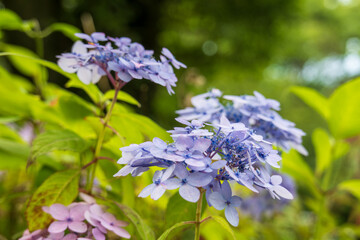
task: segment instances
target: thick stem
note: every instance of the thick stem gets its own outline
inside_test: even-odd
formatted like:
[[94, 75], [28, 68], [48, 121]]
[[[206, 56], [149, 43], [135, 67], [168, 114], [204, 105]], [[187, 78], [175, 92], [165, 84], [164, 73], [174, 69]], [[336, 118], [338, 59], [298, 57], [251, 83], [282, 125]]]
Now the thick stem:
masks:
[[202, 208], [203, 196], [204, 192], [203, 189], [200, 189], [200, 197], [197, 203], [196, 213], [195, 224], [195, 235], [194, 240], [199, 240], [200, 238], [200, 234], [201, 214]]
[[99, 156], [101, 150], [105, 135], [105, 131], [108, 123], [110, 120], [112, 112], [113, 109], [117, 100], [117, 96], [120, 90], [126, 83], [122, 81], [118, 81], [115, 85], [115, 93], [110, 107], [104, 119], [102, 129], [100, 130], [97, 142], [95, 149], [93, 160], [89, 163], [94, 164], [91, 170], [90, 171], [90, 176], [89, 181], [87, 186], [87, 190], [91, 193], [95, 176], [96, 168], [97, 164], [97, 160]]

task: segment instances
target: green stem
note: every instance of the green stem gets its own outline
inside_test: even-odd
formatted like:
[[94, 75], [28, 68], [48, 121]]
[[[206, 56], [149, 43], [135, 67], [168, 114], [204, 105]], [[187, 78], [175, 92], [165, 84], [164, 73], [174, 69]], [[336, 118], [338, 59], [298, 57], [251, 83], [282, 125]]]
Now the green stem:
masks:
[[321, 240], [322, 238], [322, 228], [323, 212], [325, 211], [325, 207], [326, 201], [325, 203], [325, 198], [323, 195], [319, 201], [317, 216], [316, 222], [315, 225], [315, 230], [314, 239], [317, 240]]
[[196, 213], [195, 224], [195, 235], [194, 240], [199, 240], [200, 238], [200, 234], [201, 214], [202, 208], [203, 196], [204, 192], [203, 189], [200, 189], [200, 197], [197, 203]]
[[110, 120], [112, 112], [113, 109], [117, 100], [117, 96], [120, 90], [126, 83], [124, 82], [117, 82], [115, 86], [115, 93], [110, 107], [104, 119], [103, 126], [99, 133], [98, 139], [97, 142], [95, 149], [94, 156], [92, 161], [94, 164], [91, 170], [90, 171], [90, 176], [89, 181], [87, 187], [87, 191], [91, 193], [95, 176], [97, 161], [101, 150], [105, 135], [105, 131], [107, 127], [107, 125]]

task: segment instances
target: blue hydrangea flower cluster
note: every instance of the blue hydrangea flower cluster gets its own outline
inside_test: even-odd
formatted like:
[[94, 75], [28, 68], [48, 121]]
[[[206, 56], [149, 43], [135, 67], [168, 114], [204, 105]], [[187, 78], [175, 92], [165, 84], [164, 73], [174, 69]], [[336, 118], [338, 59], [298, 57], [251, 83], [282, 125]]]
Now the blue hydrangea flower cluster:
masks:
[[[260, 193], [252, 196], [243, 198], [240, 206], [241, 212], [249, 216], [255, 220], [260, 221], [265, 218], [270, 218], [275, 214], [281, 212], [285, 207], [289, 205], [291, 201], [287, 199], [274, 200], [274, 199], [264, 192], [260, 192]], [[295, 183], [292, 178], [288, 175], [281, 173], [282, 180], [282, 186], [289, 190], [294, 197], [296, 197], [296, 187]]]
[[280, 110], [280, 105], [278, 101], [271, 99], [267, 99], [261, 94], [255, 91], [254, 96], [248, 95], [237, 96], [223, 95], [221, 91], [217, 89], [212, 89], [210, 92], [199, 95], [192, 98], [191, 102], [193, 106], [177, 111], [180, 119], [188, 120], [189, 121], [194, 119], [207, 122], [218, 123], [222, 116], [226, 116], [230, 122], [235, 123], [241, 122], [268, 141], [279, 147], [283, 150], [287, 151], [293, 148], [300, 152], [302, 154], [307, 155], [307, 151], [302, 145], [302, 137], [306, 134], [301, 130], [296, 128], [294, 123], [284, 119], [276, 112]]
[[262, 136], [256, 134], [242, 123], [231, 123], [225, 116], [221, 116], [219, 123], [206, 124], [198, 120], [187, 121], [182, 119], [177, 120], [186, 127], [178, 127], [170, 131], [173, 141], [172, 143], [167, 143], [158, 138], [139, 144], [134, 144], [121, 148], [122, 156], [119, 160], [118, 164], [127, 164], [113, 176], [125, 176], [129, 174], [137, 176], [153, 167], [164, 168], [155, 172], [152, 184], [144, 188], [138, 196], [143, 197], [151, 196], [155, 201], [162, 196], [166, 190], [178, 189], [181, 196], [186, 200], [192, 202], [198, 202], [201, 191], [205, 191], [208, 204], [219, 210], [225, 209], [225, 215], [230, 224], [237, 226], [239, 222], [239, 217], [236, 209], [241, 203], [240, 197], [232, 195], [230, 182], [235, 182], [242, 185], [255, 192], [264, 189], [268, 190], [271, 196], [278, 199], [292, 199], [293, 195], [281, 185], [283, 178], [279, 175], [270, 175], [266, 166], [278, 168], [281, 158], [270, 142], [264, 140]]
[[70, 53], [64, 53], [57, 58], [59, 58], [58, 65], [65, 71], [71, 73], [76, 73], [80, 80], [86, 84], [96, 83], [100, 80], [101, 76], [108, 75], [111, 81], [112, 77], [109, 75], [111, 71], [115, 72], [116, 78], [124, 82], [128, 82], [134, 79], [147, 79], [158, 84], [166, 87], [169, 94], [175, 93], [172, 88], [176, 86], [177, 78], [173, 70], [173, 66], [177, 69], [187, 67], [182, 63], [177, 61], [170, 51], [163, 47], [160, 60], [156, 60], [153, 56], [154, 51], [145, 49], [141, 44], [131, 41], [131, 39], [126, 37], [118, 38], [106, 37], [104, 33], [96, 32], [90, 35], [79, 33], [74, 35], [86, 41], [87, 45], [80, 41], [75, 42]]

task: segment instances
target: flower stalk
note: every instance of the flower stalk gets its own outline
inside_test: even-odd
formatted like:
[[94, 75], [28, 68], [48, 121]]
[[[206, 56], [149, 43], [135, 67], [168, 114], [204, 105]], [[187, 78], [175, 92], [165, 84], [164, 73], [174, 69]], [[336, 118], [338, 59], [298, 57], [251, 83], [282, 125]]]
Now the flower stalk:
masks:
[[[105, 135], [105, 131], [108, 123], [110, 120], [112, 113], [114, 107], [117, 100], [117, 97], [120, 90], [120, 89], [127, 83], [120, 80], [119, 80], [115, 82], [115, 93], [111, 103], [111, 105], [103, 121], [103, 126], [100, 131], [99, 134], [96, 145], [93, 160], [89, 163], [93, 164], [92, 163], [94, 164], [89, 174], [89, 179], [87, 185], [87, 191], [91, 193], [93, 186], [97, 164], [97, 162], [103, 143]], [[113, 77], [112, 80], [114, 80]]]
[[202, 207], [203, 198], [204, 190], [202, 189], [200, 189], [200, 197], [197, 203], [196, 213], [195, 224], [195, 235], [194, 240], [199, 240], [200, 238], [200, 224], [202, 223], [200, 219], [201, 219], [201, 215]]

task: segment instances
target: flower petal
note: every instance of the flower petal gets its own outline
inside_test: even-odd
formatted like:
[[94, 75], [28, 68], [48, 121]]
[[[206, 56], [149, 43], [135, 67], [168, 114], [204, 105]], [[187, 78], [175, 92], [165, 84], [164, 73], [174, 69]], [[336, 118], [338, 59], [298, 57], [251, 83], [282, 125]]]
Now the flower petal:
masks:
[[208, 199], [211, 204], [215, 209], [220, 210], [224, 209], [226, 205], [226, 201], [220, 192], [214, 192], [209, 195]]
[[78, 233], [82, 233], [86, 232], [87, 228], [87, 226], [84, 222], [80, 222], [74, 221], [69, 224], [69, 229], [73, 231]]
[[156, 186], [155, 184], [151, 184], [147, 186], [140, 192], [140, 195], [139, 193], [138, 197], [145, 198], [151, 194], [155, 188]]
[[226, 207], [225, 210], [225, 216], [228, 221], [232, 226], [237, 227], [239, 223], [239, 216], [237, 210], [233, 207]]
[[152, 193], [151, 194], [151, 198], [154, 200], [158, 200], [164, 193], [166, 189], [162, 186], [156, 186]]
[[193, 172], [195, 173], [191, 173], [187, 178], [189, 184], [196, 187], [203, 187], [209, 184], [213, 179], [213, 177], [208, 174], [200, 172]]
[[49, 213], [54, 219], [59, 220], [66, 220], [69, 216], [69, 209], [65, 206], [61, 204], [54, 204], [49, 207]]
[[66, 230], [68, 226], [68, 223], [64, 221], [56, 221], [52, 223], [51, 223], [48, 229], [48, 232], [51, 233], [58, 233], [62, 232]]
[[197, 188], [192, 186], [188, 184], [185, 184], [181, 186], [179, 190], [179, 194], [186, 200], [190, 202], [197, 202], [200, 196], [200, 192]]

